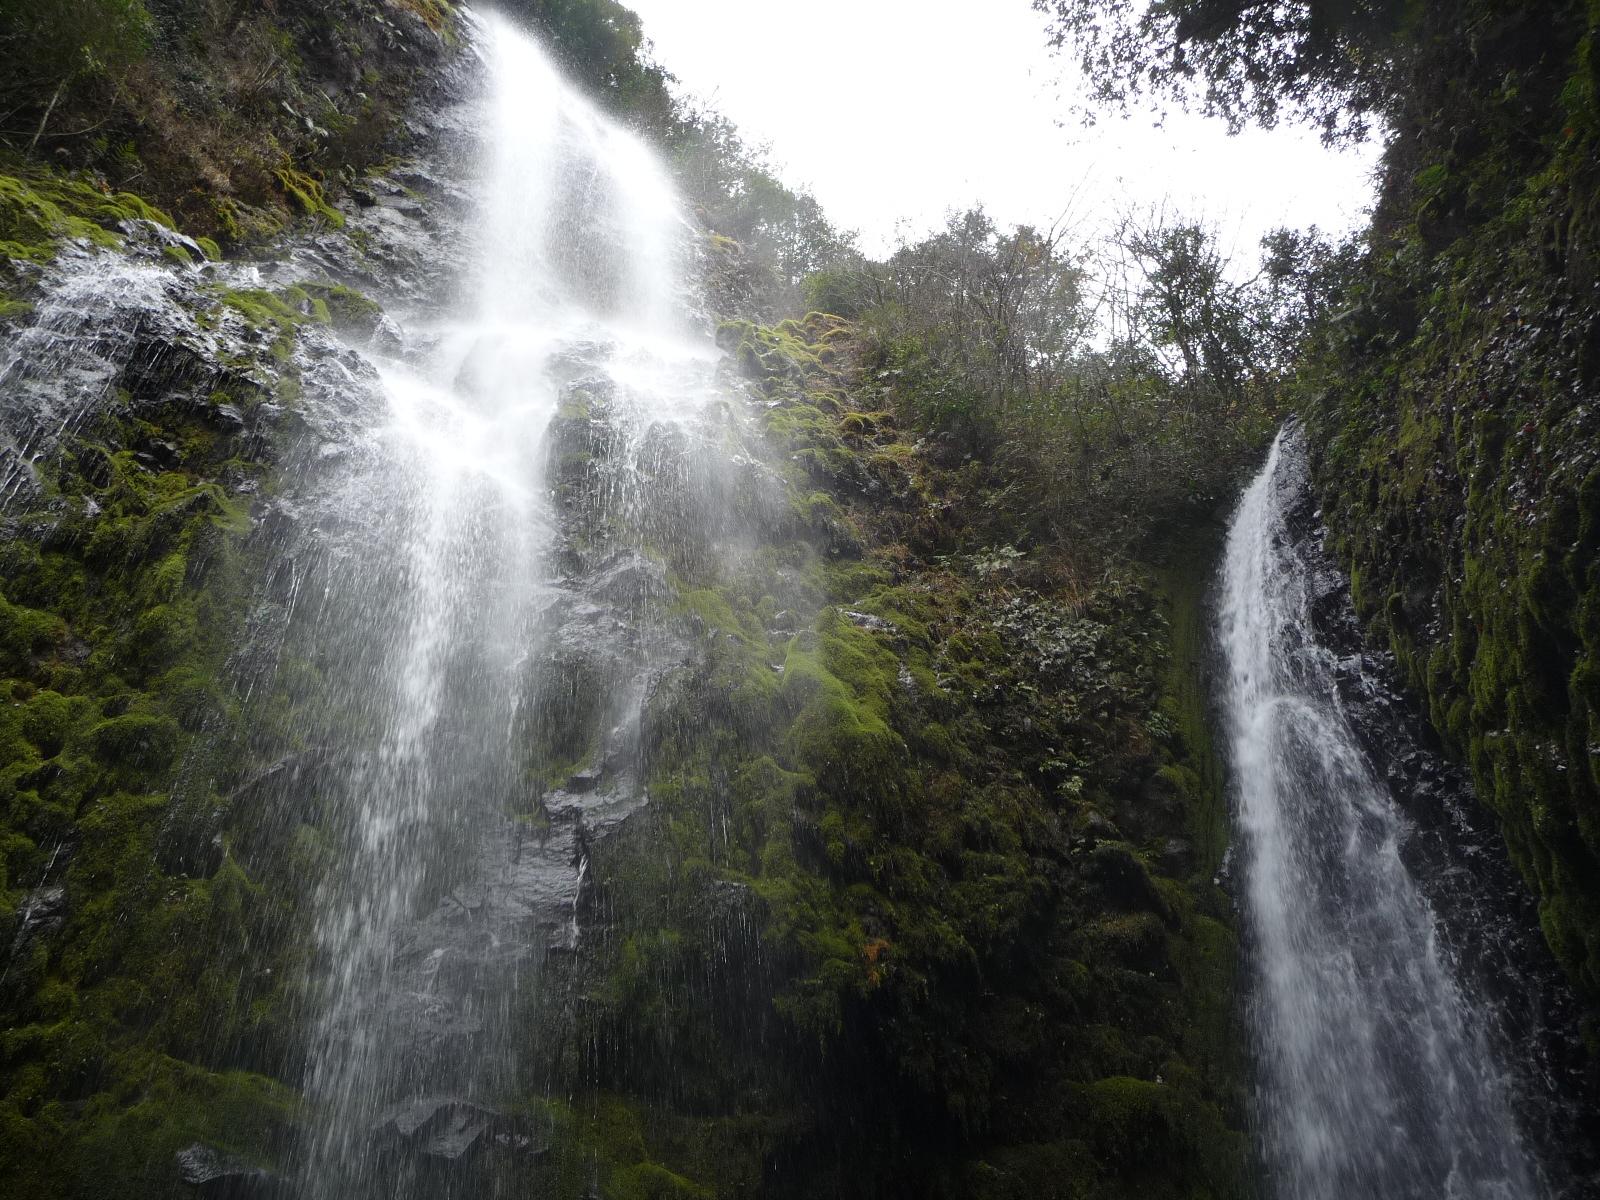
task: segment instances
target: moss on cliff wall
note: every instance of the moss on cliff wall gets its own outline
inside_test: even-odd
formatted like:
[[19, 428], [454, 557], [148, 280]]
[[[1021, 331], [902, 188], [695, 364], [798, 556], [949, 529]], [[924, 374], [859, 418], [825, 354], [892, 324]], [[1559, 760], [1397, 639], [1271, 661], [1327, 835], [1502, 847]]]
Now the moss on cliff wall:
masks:
[[42, 0], [0, 7], [0, 38], [8, 69], [0, 90], [9, 132], [0, 136], [14, 151], [59, 168], [88, 171], [111, 190], [132, 189], [151, 197], [194, 231], [231, 243], [257, 239], [308, 213], [337, 220], [323, 195], [393, 149], [391, 138], [405, 106], [431, 86], [456, 41], [456, 11], [442, 0], [281, 0], [271, 5], [222, 4], [187, 0]]
[[[651, 808], [596, 853], [589, 913], [601, 932], [573, 1014], [555, 990], [542, 1020], [570, 1037], [552, 1091], [573, 1096], [595, 1132], [565, 1152], [593, 1164], [601, 1195], [1227, 1196], [1247, 1190], [1231, 1001], [1235, 949], [1225, 900], [1211, 881], [1220, 851], [1221, 798], [1195, 679], [1197, 613], [1205, 566], [1171, 571], [1168, 590], [1132, 567], [1088, 584], [1059, 563], [975, 542], [961, 514], [982, 512], [983, 481], [968, 471], [939, 469], [903, 437], [853, 363], [849, 324], [816, 314], [775, 327], [726, 325], [720, 338], [761, 399], [756, 418], [779, 463], [788, 503], [747, 558], [673, 562], [678, 625], [699, 647], [695, 662], [658, 688], [646, 724]], [[566, 1157], [554, 1176], [580, 1178]]]
[[[1216, 1197], [1244, 1194], [1247, 1156], [1230, 1008], [1235, 945], [1214, 871], [1221, 853], [1221, 795], [1196, 680], [1201, 561], [1156, 576], [1129, 562], [1084, 579], [1053, 549], [1014, 549], [1027, 515], [1010, 510], [983, 464], [935, 463], [897, 419], [895, 399], [856, 371], [850, 324], [817, 314], [769, 327], [734, 322], [719, 337], [750, 388], [758, 457], [775, 465], [777, 502], [752, 507], [756, 536], [731, 558], [681, 538], [654, 547], [672, 587], [663, 620], [696, 651], [652, 696], [643, 733], [650, 807], [594, 851], [584, 916], [600, 942], [531, 998], [529, 1060], [553, 1057], [523, 1106], [551, 1143], [528, 1185], [564, 1196], [857, 1195]], [[0, 1187], [23, 1196], [173, 1195], [175, 1151], [197, 1140], [269, 1164], [305, 1119], [290, 1088], [305, 1041], [294, 1018], [308, 947], [303, 908], [330, 856], [314, 820], [255, 812], [278, 794], [253, 785], [320, 720], [321, 666], [282, 663], [282, 694], [257, 703], [260, 728], [242, 729], [228, 662], [269, 566], [249, 535], [251, 496], [271, 487], [268, 399], [230, 368], [211, 381], [158, 377], [109, 402], [46, 463], [46, 499], [7, 518], [0, 597], [0, 941], [11, 948], [0, 984]], [[15, 259], [40, 260], [65, 237], [109, 244], [126, 216], [171, 221], [114, 188], [146, 185], [190, 229], [239, 243], [277, 230], [292, 214], [327, 222], [338, 175], [379, 152], [393, 107], [442, 48], [446, 5], [352, 3], [280, 3], [275, 20], [239, 7], [160, 34], [104, 137], [78, 143], [59, 125], [41, 145], [82, 175], [19, 168], [0, 190], [0, 239]], [[305, 321], [370, 320], [370, 304], [338, 288], [216, 292], [207, 320], [249, 325], [252, 378], [283, 373]], [[530, 751], [555, 779], [593, 750], [554, 738]], [[190, 54], [202, 78], [178, 103], [167, 69]], [[532, 7], [583, 24], [610, 4]], [[581, 488], [585, 462], [557, 464]], [[558, 421], [584, 419], [576, 398]]]
[[1591, 1002], [1600, 1001], [1600, 760], [1600, 417], [1592, 400], [1600, 383], [1600, 312], [1593, 293], [1600, 269], [1596, 29], [1600, 8], [1575, 4], [1500, 7], [1462, 2], [1440, 12], [1411, 103], [1386, 158], [1384, 192], [1366, 260], [1308, 375], [1310, 413], [1319, 440], [1318, 474], [1339, 549], [1350, 566], [1358, 608], [1396, 655], [1444, 739], [1470, 764], [1480, 795], [1499, 820], [1514, 858], [1539, 897], [1548, 942]]
[[230, 669], [263, 566], [250, 539], [252, 497], [268, 474], [275, 405], [242, 375], [154, 342], [135, 353], [118, 387], [38, 465], [38, 489], [8, 506], [0, 554], [0, 969], [0, 1191], [29, 1198], [174, 1195], [176, 1151], [200, 1139], [257, 1162], [271, 1157], [295, 1119], [296, 1096], [280, 1081], [295, 1050], [281, 1015], [293, 948], [272, 936], [294, 898], [281, 879], [265, 886], [236, 859], [232, 835], [240, 737]]

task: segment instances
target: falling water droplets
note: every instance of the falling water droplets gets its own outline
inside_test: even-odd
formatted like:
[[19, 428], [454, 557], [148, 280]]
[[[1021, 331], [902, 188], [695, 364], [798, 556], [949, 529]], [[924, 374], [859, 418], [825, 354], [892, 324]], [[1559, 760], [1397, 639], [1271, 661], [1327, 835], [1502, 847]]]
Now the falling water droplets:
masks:
[[[305, 487], [305, 504], [321, 514], [304, 553], [326, 578], [317, 608], [298, 611], [288, 655], [314, 662], [324, 683], [321, 739], [341, 746], [313, 797], [335, 853], [315, 899], [317, 952], [311, 976], [313, 1025], [305, 1090], [313, 1114], [293, 1174], [311, 1200], [450, 1195], [516, 1175], [544, 1135], [513, 1111], [537, 1088], [540, 1054], [525, 1016], [549, 960], [578, 950], [593, 844], [647, 803], [639, 763], [640, 716], [654, 679], [683, 649], [653, 619], [666, 575], [651, 553], [663, 502], [692, 503], [677, 487], [716, 444], [715, 350], [686, 314], [685, 229], [677, 199], [654, 154], [568, 87], [536, 44], [492, 16], [477, 28], [486, 86], [458, 126], [482, 143], [472, 188], [478, 203], [423, 253], [460, 255], [454, 299], [431, 304], [413, 288], [392, 311], [400, 320], [352, 389], [329, 372], [307, 405], [346, 410], [342, 448]], [[448, 146], [421, 174], [438, 181], [460, 157]], [[364, 387], [378, 403], [348, 403]]]
[[1312, 637], [1308, 570], [1289, 532], [1286, 513], [1305, 485], [1306, 467], [1300, 432], [1292, 428], [1279, 435], [1266, 465], [1241, 502], [1229, 536], [1224, 571], [1220, 634], [1227, 665], [1225, 696], [1243, 842], [1245, 906], [1256, 957], [1251, 1019], [1261, 1075], [1259, 1114], [1274, 1191], [1282, 1200], [1437, 1200], [1523, 1200], [1543, 1194], [1513, 1111], [1507, 1066], [1489, 1033], [1484, 1000], [1470, 993], [1441, 939], [1434, 910], [1412, 874], [1403, 851], [1413, 831], [1360, 743], [1336, 684], [1336, 658]]

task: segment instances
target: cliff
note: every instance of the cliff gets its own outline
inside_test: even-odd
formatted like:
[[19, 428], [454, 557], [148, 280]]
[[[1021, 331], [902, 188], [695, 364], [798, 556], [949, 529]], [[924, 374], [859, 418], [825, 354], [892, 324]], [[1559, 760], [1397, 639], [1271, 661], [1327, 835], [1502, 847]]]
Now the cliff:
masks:
[[1351, 571], [1356, 600], [1376, 640], [1393, 650], [1445, 743], [1470, 766], [1479, 795], [1497, 817], [1514, 860], [1541, 899], [1541, 924], [1552, 948], [1591, 1003], [1600, 992], [1600, 793], [1596, 749], [1600, 718], [1596, 652], [1600, 645], [1600, 430], [1593, 400], [1600, 370], [1597, 286], [1595, 9], [1576, 3], [1517, 7], [1459, 4], [1431, 10], [1408, 36], [1414, 52], [1383, 168], [1381, 195], [1364, 256], [1306, 372], [1307, 403], [1317, 441], [1317, 473], [1339, 552]]
[[[517, 1092], [492, 1113], [442, 1098], [428, 1113], [496, 1132], [470, 1168], [483, 1188], [569, 1195], [1237, 1195], [1245, 1188], [1244, 1104], [1231, 1010], [1236, 945], [1218, 875], [1226, 842], [1223, 794], [1203, 712], [1203, 553], [1155, 569], [1127, 554], [1074, 556], [1036, 536], [1037, 512], [1009, 498], [1007, 472], [917, 428], [918, 389], [942, 386], [934, 368], [902, 386], [870, 331], [826, 313], [761, 324], [790, 267], [757, 244], [771, 217], [710, 206], [707, 223], [748, 219], [751, 247], [707, 231], [702, 256], [721, 313], [719, 395], [736, 433], [711, 466], [692, 440], [663, 439], [624, 511], [611, 484], [634, 464], [613, 396], [579, 378], [561, 394], [548, 457], [561, 531], [558, 577], [584, 599], [540, 666], [544, 701], [518, 729], [521, 804], [504, 815], [517, 854], [542, 855], [575, 903], [573, 932], [553, 935], [515, 1008]], [[364, 349], [401, 350], [372, 293], [410, 301], [443, 278], [428, 249], [460, 205], [451, 183], [421, 164], [465, 34], [446, 5], [182, 6], [119, 8], [131, 37], [116, 64], [29, 91], [41, 133], [0, 189], [6, 296], [0, 322], [25, 366], [6, 380], [30, 399], [8, 418], [0, 623], [0, 921], [7, 957], [0, 979], [0, 1185], [20, 1196], [185, 1196], [193, 1186], [268, 1195], [321, 1115], [306, 1103], [318, 898], [342, 870], [336, 807], [371, 738], [344, 671], [294, 605], [338, 569], [316, 539], [342, 515], [306, 493], [321, 465], [361, 453], [348, 426], [378, 386]], [[660, 124], [661, 74], [638, 68], [638, 25], [603, 3], [528, 7], [611, 108]], [[639, 701], [637, 737], [609, 742], [636, 646], [654, 639], [672, 650]], [[384, 1146], [397, 1171], [441, 1169], [412, 1130]], [[615, 820], [593, 818], [586, 795], [627, 791]], [[54, 338], [74, 346], [72, 369], [50, 353]]]

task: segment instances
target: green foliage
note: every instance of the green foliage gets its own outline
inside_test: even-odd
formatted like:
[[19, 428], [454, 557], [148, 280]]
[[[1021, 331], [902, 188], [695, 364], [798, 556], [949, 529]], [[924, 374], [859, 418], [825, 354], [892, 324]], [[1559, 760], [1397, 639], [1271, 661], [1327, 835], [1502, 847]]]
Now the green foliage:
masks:
[[260, 6], [169, 0], [0, 0], [0, 56], [11, 69], [0, 76], [1, 141], [28, 158], [85, 171], [111, 189], [136, 188], [174, 213], [188, 230], [232, 243], [270, 236], [295, 217], [310, 214], [338, 223], [327, 194], [393, 149], [385, 144], [398, 113], [428, 70], [453, 51], [456, 13], [444, 0], [407, 0], [389, 5], [343, 0], [317, 5]]
[[1325, 295], [1349, 257], [1314, 235], [1279, 232], [1268, 239], [1266, 268], [1254, 278], [1237, 281], [1209, 232], [1195, 223], [1128, 218], [1104, 245], [1072, 247], [1062, 231], [1000, 230], [979, 210], [952, 217], [943, 231], [897, 251], [886, 263], [836, 266], [814, 277], [819, 296], [840, 296], [861, 315], [870, 367], [901, 422], [929, 436], [942, 463], [975, 462], [1007, 492], [1006, 512], [1027, 514], [1027, 538], [1070, 543], [1079, 559], [1148, 549], [1226, 501], [1282, 415], [1285, 384], [1296, 340], [1326, 312]]
[[[0, 943], [7, 947], [0, 992], [7, 1030], [0, 1037], [0, 1192], [45, 1198], [171, 1195], [178, 1186], [172, 1155], [199, 1139], [264, 1162], [280, 1149], [295, 1118], [293, 1096], [272, 1077], [285, 1069], [279, 943], [265, 931], [284, 927], [285, 890], [264, 890], [220, 838], [234, 763], [223, 748], [238, 716], [229, 697], [226, 663], [238, 644], [259, 563], [247, 547], [248, 500], [261, 471], [229, 424], [219, 428], [183, 393], [135, 404], [113, 392], [39, 467], [48, 490], [41, 502], [14, 501], [0, 558]], [[249, 413], [262, 398], [243, 388], [221, 398]]]
[[327, 203], [321, 182], [309, 174], [289, 166], [278, 168], [275, 175], [284, 191], [302, 214], [319, 216], [336, 228], [343, 227], [344, 216]]
[[111, 193], [89, 181], [7, 163], [16, 174], [0, 174], [0, 257], [47, 262], [62, 239], [86, 239], [97, 245], [110, 247], [121, 243], [112, 229], [121, 221], [138, 218], [172, 226], [171, 218], [130, 193]]
[[0, 0], [0, 57], [8, 66], [0, 86], [0, 107], [12, 122], [23, 118], [37, 141], [58, 106], [69, 110], [84, 99], [114, 89], [130, 66], [142, 59], [150, 45], [152, 26], [150, 15], [140, 0]]
[[[731, 121], [708, 109], [682, 108], [665, 140], [678, 182], [703, 223], [718, 236], [732, 240], [744, 249], [737, 268], [755, 279], [743, 294], [723, 306], [725, 311], [748, 317], [777, 315], [801, 308], [833, 312], [832, 306], [813, 304], [805, 293], [807, 276], [853, 257], [853, 235], [835, 229], [814, 197], [804, 191], [797, 192], [780, 183], [762, 151], [748, 147]], [[712, 275], [728, 272], [725, 264]]]
[[[583, 1001], [584, 1066], [561, 1075], [563, 1087], [597, 1087], [638, 1122], [626, 1179], [727, 1192], [785, 1162], [784, 1194], [896, 1195], [995, 1194], [1019, 1160], [1071, 1171], [1048, 1185], [1061, 1195], [1236, 1195], [1243, 1177], [1229, 999], [1233, 954], [1224, 901], [1209, 882], [1218, 846], [1173, 858], [1172, 839], [1214, 829], [1222, 807], [1205, 751], [1177, 731], [1204, 726], [1195, 691], [1171, 688], [1194, 664], [1169, 665], [1163, 619], [1149, 588], [1122, 572], [1093, 587], [1026, 554], [973, 544], [974, 531], [945, 524], [940, 512], [981, 513], [985, 485], [914, 450], [849, 351], [857, 331], [837, 318], [814, 314], [774, 327], [726, 324], [720, 339], [767, 402], [760, 411], [792, 513], [747, 561], [704, 561], [676, 579], [679, 629], [700, 646], [694, 663], [658, 686], [645, 726], [651, 807], [594, 853], [595, 906], [612, 917], [591, 952], [604, 980]], [[602, 1164], [600, 1188], [627, 1187]]]
[[1204, 113], [1224, 117], [1235, 130], [1251, 122], [1271, 127], [1284, 114], [1318, 125], [1328, 140], [1364, 135], [1373, 119], [1387, 116], [1405, 80], [1405, 33], [1414, 24], [1416, 6], [1401, 0], [1360, 0], [1335, 6], [1304, 0], [1270, 4], [1235, 3], [1228, 0], [1115, 0], [1110, 4], [1079, 0], [1034, 0], [1034, 8], [1049, 15], [1051, 44], [1075, 58], [1091, 87], [1089, 119], [1098, 111], [1125, 109], [1130, 101], [1145, 96], [1197, 105]]

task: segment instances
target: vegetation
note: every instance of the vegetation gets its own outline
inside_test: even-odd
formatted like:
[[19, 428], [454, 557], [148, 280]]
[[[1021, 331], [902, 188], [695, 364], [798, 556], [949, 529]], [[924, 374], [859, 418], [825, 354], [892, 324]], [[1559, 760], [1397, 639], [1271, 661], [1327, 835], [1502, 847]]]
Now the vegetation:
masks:
[[[902, 425], [927, 437], [948, 466], [966, 459], [994, 472], [1003, 520], [1021, 519], [1027, 544], [1062, 546], [1083, 565], [1101, 556], [1117, 560], [1153, 553], [1171, 532], [1205, 521], [1230, 494], [1284, 412], [1293, 343], [1318, 306], [1339, 255], [1313, 235], [1274, 234], [1263, 269], [1249, 279], [1235, 280], [1206, 228], [1159, 217], [1130, 218], [1099, 244], [1073, 245], [1066, 230], [997, 229], [982, 210], [954, 215], [943, 230], [879, 263], [842, 261], [807, 278], [809, 299], [853, 314], [865, 330], [865, 355]], [[1307, 266], [1311, 246], [1324, 258]]]
[[[788, 503], [767, 519], [758, 551], [746, 559], [708, 558], [669, 540], [659, 547], [676, 589], [676, 625], [700, 647], [695, 662], [659, 687], [646, 721], [651, 807], [594, 858], [596, 931], [574, 1018], [563, 986], [541, 989], [537, 1028], [569, 1031], [553, 1088], [637, 1142], [567, 1147], [616, 1164], [608, 1195], [627, 1195], [622, 1169], [667, 1170], [682, 1194], [983, 1195], [1234, 1195], [1242, 1191], [1246, 1159], [1229, 999], [1234, 955], [1225, 899], [1212, 881], [1221, 853], [1221, 800], [1186, 642], [1178, 659], [1154, 579], [1127, 564], [1090, 582], [1059, 551], [1024, 553], [994, 537], [1026, 537], [1026, 513], [1009, 509], [982, 464], [939, 461], [887, 410], [854, 324], [816, 313], [772, 327], [730, 322], [721, 338], [761, 398], [761, 436], [780, 465]], [[1199, 596], [1187, 590], [1166, 609], [1190, 639]]]
[[88, 172], [107, 191], [137, 191], [177, 217], [188, 231], [234, 245], [271, 235], [298, 214], [328, 212], [322, 190], [370, 165], [384, 153], [398, 112], [448, 50], [450, 6], [438, 0], [385, 4], [375, 0], [282, 0], [270, 6], [194, 0], [0, 0], [0, 59], [8, 66], [0, 85], [0, 142], [34, 162]]
[[[1446, 742], [1471, 766], [1480, 796], [1498, 818], [1512, 855], [1539, 896], [1546, 938], [1592, 1006], [1600, 997], [1600, 779], [1594, 772], [1600, 704], [1595, 616], [1600, 607], [1597, 429], [1588, 397], [1600, 379], [1593, 289], [1597, 268], [1595, 12], [1578, 4], [1548, 4], [1508, 10], [1462, 2], [1434, 13], [1416, 47], [1418, 89], [1396, 113], [1382, 196], [1363, 258], [1310, 352], [1302, 386], [1321, 449], [1320, 478], [1360, 606], [1377, 638], [1394, 650]], [[1469, 46], [1443, 32], [1469, 26], [1480, 32]]]
[[[529, 1017], [553, 1073], [530, 1104], [558, 1147], [540, 1171], [560, 1195], [699, 1196], [767, 1186], [860, 1195], [1227, 1195], [1243, 1190], [1247, 1159], [1229, 1002], [1234, 952], [1226, 901], [1211, 880], [1222, 855], [1221, 796], [1194, 669], [1198, 590], [1181, 563], [1159, 579], [1134, 561], [1138, 549], [1205, 510], [1276, 411], [1271, 362], [1239, 368], [1215, 339], [1263, 339], [1268, 283], [1226, 280], [1203, 231], [1154, 226], [1117, 242], [1125, 269], [1113, 303], [1108, 252], [1029, 229], [999, 231], [979, 212], [883, 264], [864, 262], [807, 197], [784, 189], [725, 119], [675, 105], [625, 9], [576, 1], [512, 6], [554, 36], [571, 70], [666, 146], [708, 232], [708, 283], [730, 320], [719, 336], [758, 403], [750, 457], [775, 464], [780, 492], [748, 560], [666, 549], [674, 597], [662, 616], [701, 651], [657, 696], [646, 722], [651, 808], [593, 862], [600, 944], [570, 988], [538, 988]], [[7, 1184], [39, 1196], [165, 1195], [176, 1149], [197, 1140], [270, 1164], [301, 1121], [291, 1083], [306, 924], [298, 904], [327, 862], [314, 822], [265, 822], [252, 780], [315, 719], [317, 666], [296, 663], [247, 731], [225, 683], [256, 562], [243, 498], [263, 477], [271, 445], [240, 440], [223, 410], [256, 411], [260, 395], [223, 393], [197, 413], [196, 409], [114, 405], [51, 463], [51, 488], [73, 520], [43, 508], [8, 543], [5, 676], [16, 700], [7, 750], [7, 927], [19, 949], [2, 999], [16, 1026], [0, 1046]], [[383, 144], [376, 108], [366, 138], [304, 136], [263, 113], [274, 101], [300, 109], [301, 54], [325, 27], [280, 5], [283, 69], [256, 99], [222, 87], [257, 27], [242, 9], [229, 18], [240, 44], [199, 53], [201, 110], [261, 119], [223, 185], [143, 128], [127, 154], [73, 132], [93, 96], [112, 116], [159, 107], [176, 43], [154, 0], [148, 38], [117, 65], [71, 77], [33, 151], [89, 167], [80, 176], [19, 161], [6, 236], [31, 260], [72, 236], [109, 244], [123, 214], [167, 219], [110, 189], [143, 178], [189, 227], [243, 245], [294, 217], [337, 225], [336, 181]], [[335, 286], [217, 291], [206, 321], [249, 328], [261, 379], [284, 373], [306, 322], [372, 323], [370, 301]], [[375, 57], [381, 71], [417, 68], [433, 8], [412, 6], [421, 24]], [[582, 757], [583, 740], [542, 725], [533, 732], [546, 759]], [[845, 314], [756, 323], [808, 300]], [[1163, 467], [1132, 431], [1170, 429]], [[560, 419], [578, 429], [590, 416], [576, 401]]]
[[164, 1194], [175, 1152], [200, 1138], [257, 1160], [281, 1140], [295, 1118], [295, 1097], [282, 1083], [284, 1045], [271, 997], [286, 981], [261, 930], [279, 918], [287, 892], [267, 895], [241, 867], [218, 822], [233, 804], [224, 784], [231, 767], [217, 752], [239, 716], [225, 680], [259, 568], [247, 551], [248, 492], [264, 472], [241, 421], [257, 422], [265, 406], [253, 389], [239, 387], [197, 403], [185, 390], [140, 400], [124, 392], [105, 403], [50, 461], [44, 504], [10, 508], [0, 573], [0, 917], [8, 950], [0, 982], [6, 1029], [0, 1036], [0, 1180], [10, 1195], [106, 1197]]
[[1333, 5], [1310, 0], [1269, 3], [1211, 0], [1034, 0], [1034, 7], [1051, 17], [1051, 42], [1076, 59], [1091, 87], [1084, 115], [1092, 120], [1097, 111], [1124, 109], [1134, 98], [1170, 99], [1225, 118], [1235, 130], [1250, 122], [1271, 126], [1283, 115], [1314, 122], [1329, 140], [1365, 135], [1374, 119], [1383, 119], [1408, 81], [1406, 52], [1418, 24], [1418, 7], [1401, 0], [1361, 0]]
[[1362, 133], [1375, 120], [1388, 133], [1379, 206], [1363, 243], [1335, 255], [1286, 242], [1278, 247], [1290, 279], [1310, 270], [1330, 299], [1302, 307], [1296, 404], [1312, 419], [1327, 514], [1373, 635], [1395, 652], [1447, 744], [1470, 764], [1480, 795], [1498, 818], [1513, 856], [1539, 895], [1546, 939], [1592, 1004], [1600, 998], [1600, 782], [1593, 770], [1600, 696], [1596, 692], [1596, 430], [1585, 397], [1595, 388], [1597, 85], [1595, 7], [1561, 0], [1512, 7], [1467, 0], [1424, 6], [1380, 2], [1345, 5], [1111, 4], [1038, 0], [1053, 19], [1053, 39], [1080, 59], [1100, 102], [1152, 91], [1240, 122], [1291, 114], [1315, 121], [1330, 138]]
[[81, 239], [106, 248], [121, 243], [114, 229], [125, 220], [147, 220], [171, 227], [172, 219], [137, 196], [129, 193], [114, 194], [85, 179], [64, 177], [55, 172], [0, 162], [13, 168], [15, 174], [0, 174], [0, 255], [11, 264], [44, 262], [53, 257], [63, 239]]
[[[1600, 431], [1595, 424], [1600, 61], [1593, 4], [1265, 4], [1038, 1], [1106, 103], [1153, 92], [1241, 121], [1305, 117], [1332, 139], [1388, 128], [1383, 195], [1369, 235], [1343, 247], [1312, 234], [1274, 233], [1253, 278], [1234, 273], [1203, 226], [1139, 215], [1092, 243], [1068, 229], [1002, 228], [977, 210], [873, 263], [719, 117], [678, 103], [633, 14], [612, 0], [509, 0], [605, 103], [665, 147], [706, 231], [706, 278], [753, 425], [736, 456], [763, 469], [752, 543], [727, 556], [681, 538], [649, 545], [670, 593], [655, 617], [694, 652], [653, 694], [643, 729], [650, 807], [595, 850], [584, 913], [597, 944], [526, 1000], [543, 1073], [525, 1106], [554, 1137], [536, 1178], [558, 1195], [1238, 1196], [1250, 1188], [1231, 994], [1235, 950], [1226, 898], [1214, 883], [1227, 832], [1200, 671], [1203, 581], [1218, 510], [1286, 411], [1310, 420], [1327, 519], [1374, 637], [1393, 650], [1448, 745], [1466, 761], [1541, 903], [1546, 937], [1591, 1001], [1600, 1001]], [[40, 502], [8, 513], [0, 564], [0, 974], [0, 1182], [20, 1196], [166, 1195], [174, 1150], [197, 1139], [266, 1164], [297, 1127], [293, 985], [305, 963], [303, 896], [328, 859], [311, 811], [272, 844], [254, 844], [257, 758], [302, 739], [322, 667], [295, 662], [249, 731], [225, 682], [262, 568], [250, 497], [271, 486], [275, 405], [293, 400], [293, 349], [311, 322], [371, 330], [377, 306], [346, 287], [208, 291], [207, 324], [249, 328], [252, 348], [211, 376], [129, 380], [41, 466]], [[0, 251], [19, 280], [71, 238], [111, 247], [132, 217], [248, 245], [295, 220], [338, 226], [337, 190], [388, 150], [395, 117], [449, 52], [455, 17], [441, 0], [252, 6], [200, 0], [0, 0], [0, 56], [25, 68], [0, 80]], [[579, 395], [557, 417], [559, 504], [581, 504], [596, 416]], [[549, 714], [529, 734], [544, 784], [588, 753], [587, 732]], [[0, 297], [0, 323], [26, 317], [26, 301]]]

